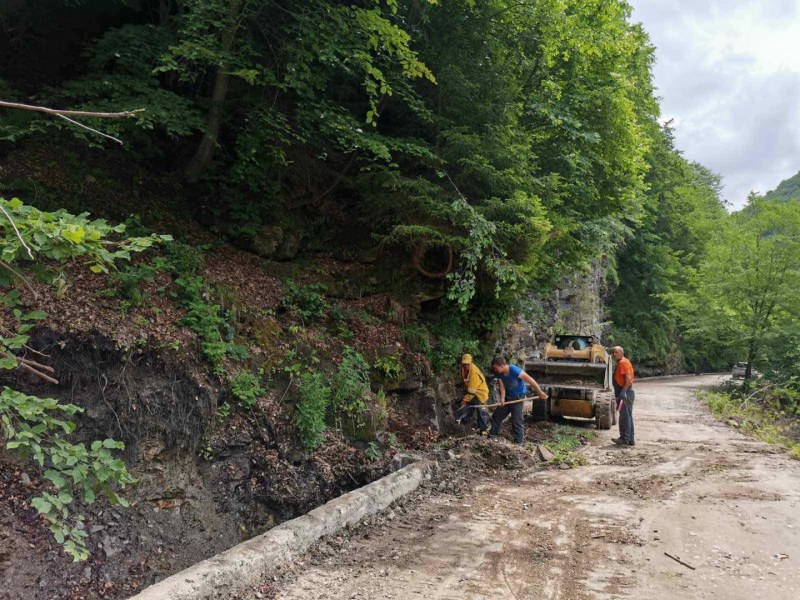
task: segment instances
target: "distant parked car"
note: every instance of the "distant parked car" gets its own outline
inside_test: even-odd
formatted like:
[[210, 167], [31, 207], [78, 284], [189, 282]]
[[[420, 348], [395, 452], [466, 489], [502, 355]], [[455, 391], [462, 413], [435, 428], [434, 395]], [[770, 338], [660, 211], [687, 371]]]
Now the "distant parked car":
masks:
[[732, 372], [732, 379], [744, 379], [746, 372], [746, 363], [742, 362], [739, 362], [733, 365]]
[[[744, 379], [746, 374], [747, 362], [738, 362], [733, 366], [732, 371], [732, 379]], [[760, 375], [755, 369], [751, 369], [751, 378], [755, 379]]]

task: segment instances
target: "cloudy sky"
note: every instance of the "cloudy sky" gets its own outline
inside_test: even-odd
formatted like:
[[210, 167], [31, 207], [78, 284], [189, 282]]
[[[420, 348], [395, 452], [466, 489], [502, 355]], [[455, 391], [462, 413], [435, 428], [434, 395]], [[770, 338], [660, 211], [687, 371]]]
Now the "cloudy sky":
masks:
[[800, 0], [628, 0], [634, 8], [633, 20], [642, 22], [656, 48], [655, 82], [661, 101], [663, 119], [674, 119], [678, 147], [687, 158], [701, 163], [723, 176], [723, 196], [735, 207], [741, 206], [751, 190], [765, 192], [775, 188], [780, 181], [800, 171]]

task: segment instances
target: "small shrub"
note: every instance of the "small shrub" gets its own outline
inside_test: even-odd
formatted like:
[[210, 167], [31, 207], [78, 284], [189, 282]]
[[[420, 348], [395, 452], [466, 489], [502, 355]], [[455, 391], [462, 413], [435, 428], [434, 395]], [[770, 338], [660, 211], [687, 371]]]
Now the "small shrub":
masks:
[[242, 402], [245, 407], [249, 409], [254, 406], [259, 396], [263, 395], [265, 391], [260, 383], [260, 378], [257, 374], [247, 371], [241, 371], [232, 378], [231, 383], [231, 391], [236, 398]]
[[340, 431], [358, 440], [367, 441], [374, 440], [376, 433], [385, 426], [387, 413], [385, 395], [380, 392], [376, 395], [371, 394], [369, 374], [369, 366], [363, 357], [351, 348], [346, 347], [343, 354], [343, 360], [332, 380], [333, 391], [331, 416], [334, 426]]
[[75, 561], [85, 560], [89, 555], [83, 515], [73, 513], [76, 499], [92, 505], [98, 495], [105, 495], [112, 504], [127, 507], [127, 503], [115, 490], [136, 481], [128, 472], [123, 461], [113, 456], [112, 450], [124, 450], [124, 444], [113, 439], [97, 440], [89, 446], [68, 442], [63, 436], [72, 433], [76, 427], [70, 418], [84, 410], [72, 404], [60, 404], [57, 400], [30, 396], [4, 387], [0, 393], [0, 441], [6, 449], [18, 451], [26, 458], [31, 457], [44, 471], [43, 476], [52, 484], [53, 488], [32, 499], [30, 505], [46, 518], [54, 538]]
[[217, 407], [215, 415], [218, 419], [224, 421], [230, 416], [231, 412], [231, 406], [226, 402]]
[[365, 450], [365, 455], [367, 459], [371, 462], [378, 460], [382, 455], [382, 451], [375, 442], [370, 442]]
[[323, 318], [328, 307], [324, 295], [327, 289], [325, 285], [321, 284], [300, 285], [290, 280], [284, 284], [284, 294], [280, 301], [280, 305], [284, 310], [296, 312], [299, 317], [305, 321]]
[[393, 380], [398, 378], [403, 375], [404, 369], [397, 354], [378, 357], [374, 363], [373, 367], [384, 379]]
[[342, 419], [351, 420], [356, 427], [364, 426], [363, 417], [367, 409], [367, 402], [370, 396], [370, 389], [368, 373], [369, 367], [364, 357], [351, 348], [347, 347], [344, 351], [342, 361], [333, 379], [333, 400], [334, 418], [337, 423], [337, 428], [342, 429]]
[[211, 364], [215, 373], [219, 375], [222, 371], [223, 361], [230, 347], [230, 343], [226, 341], [222, 333], [228, 329], [228, 324], [222, 313], [221, 307], [205, 300], [207, 287], [203, 278], [195, 274], [176, 278], [175, 283], [178, 288], [178, 298], [187, 310], [186, 316], [182, 319], [181, 323], [189, 327], [201, 340], [201, 346], [204, 356]]
[[406, 450], [405, 444], [404, 444], [398, 440], [397, 435], [393, 432], [388, 432], [386, 439], [386, 443], [388, 447], [402, 452]]
[[303, 448], [307, 451], [312, 451], [321, 445], [324, 440], [324, 432], [326, 428], [326, 412], [331, 396], [331, 389], [325, 385], [323, 375], [319, 373], [313, 373], [302, 376], [299, 393], [300, 398], [296, 407], [295, 422]]
[[448, 317], [434, 327], [433, 332], [436, 338], [436, 344], [431, 353], [431, 366], [436, 373], [451, 371], [456, 368], [458, 360], [463, 353], [469, 353], [475, 355], [479, 355], [479, 343], [476, 337], [459, 317]]
[[431, 343], [430, 334], [426, 327], [418, 323], [411, 323], [401, 327], [400, 329], [404, 343], [413, 351], [425, 355], [429, 355], [431, 351]]

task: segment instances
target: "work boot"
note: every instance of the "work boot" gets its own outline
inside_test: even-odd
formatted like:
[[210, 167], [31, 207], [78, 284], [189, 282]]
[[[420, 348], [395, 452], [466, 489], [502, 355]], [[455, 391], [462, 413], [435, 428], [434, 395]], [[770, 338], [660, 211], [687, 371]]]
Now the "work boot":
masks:
[[626, 443], [622, 438], [613, 438], [612, 441], [615, 444], [621, 446], [627, 445], [627, 441]]

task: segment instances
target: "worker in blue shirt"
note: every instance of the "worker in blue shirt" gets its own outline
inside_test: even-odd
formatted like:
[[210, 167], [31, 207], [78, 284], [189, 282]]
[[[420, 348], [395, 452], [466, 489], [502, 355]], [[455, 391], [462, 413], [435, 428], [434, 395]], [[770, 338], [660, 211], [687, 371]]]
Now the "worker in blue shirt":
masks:
[[491, 366], [492, 370], [497, 376], [500, 394], [500, 405], [492, 416], [492, 424], [489, 438], [497, 437], [503, 420], [511, 413], [514, 442], [522, 446], [524, 440], [523, 402], [507, 405], [505, 403], [526, 398], [526, 382], [534, 389], [540, 399], [545, 400], [548, 396], [540, 387], [536, 381], [516, 365], [509, 365], [503, 357], [498, 356], [493, 359]]

